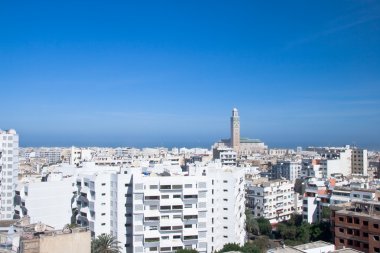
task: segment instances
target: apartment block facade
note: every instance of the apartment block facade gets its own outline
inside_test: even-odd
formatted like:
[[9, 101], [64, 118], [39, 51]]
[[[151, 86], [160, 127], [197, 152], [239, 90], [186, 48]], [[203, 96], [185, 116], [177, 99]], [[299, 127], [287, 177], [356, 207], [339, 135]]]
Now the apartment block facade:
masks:
[[18, 182], [19, 159], [18, 155], [19, 149], [19, 137], [15, 130], [11, 129], [6, 131], [0, 130], [0, 184], [1, 190], [0, 213], [0, 219], [4, 220], [8, 220], [13, 219], [14, 211], [14, 195]]
[[244, 170], [233, 167], [224, 167], [219, 163], [206, 166], [192, 166], [189, 171], [189, 177], [167, 171], [159, 174], [142, 172], [141, 168], [123, 168], [118, 173], [111, 172], [79, 175], [77, 181], [77, 194], [75, 198], [75, 203], [78, 209], [76, 216], [76, 223], [82, 226], [89, 226], [93, 237], [103, 233], [111, 233], [120, 241], [124, 252], [174, 252], [179, 249], [186, 248], [196, 249], [200, 252], [211, 252], [221, 249], [226, 242], [245, 244], [245, 214]]
[[276, 223], [290, 219], [292, 213], [297, 212], [296, 208], [298, 199], [294, 192], [294, 184], [287, 180], [274, 180], [266, 182], [257, 184], [247, 184], [247, 193], [246, 198], [247, 208], [249, 208], [254, 216], [255, 217], [263, 217], [269, 220], [271, 224], [276, 224]]

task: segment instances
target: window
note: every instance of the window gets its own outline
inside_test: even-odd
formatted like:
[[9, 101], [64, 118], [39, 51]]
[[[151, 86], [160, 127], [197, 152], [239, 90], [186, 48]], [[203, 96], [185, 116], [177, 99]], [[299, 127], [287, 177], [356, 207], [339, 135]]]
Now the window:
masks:
[[159, 200], [160, 198], [160, 196], [145, 196], [145, 200]]
[[368, 233], [364, 232], [363, 233], [363, 237], [369, 238], [368, 237]]
[[344, 239], [339, 239], [339, 242], [342, 244], [344, 244]]
[[125, 184], [125, 187], [129, 187], [131, 185], [129, 184]]
[[101, 226], [105, 226], [107, 224], [105, 223], [101, 223]]
[[173, 239], [181, 239], [181, 236], [179, 235], [175, 235], [174, 234]]
[[161, 199], [169, 199], [169, 195], [163, 195], [162, 194]]
[[181, 198], [181, 195], [173, 195], [173, 198]]
[[174, 185], [173, 184], [172, 189], [182, 189], [182, 185]]
[[107, 214], [105, 213], [101, 213], [101, 216], [105, 216]]
[[373, 227], [377, 229], [379, 228], [379, 224], [373, 224]]
[[223, 190], [224, 192], [228, 192], [228, 190], [226, 189]]
[[226, 180], [224, 180], [223, 183], [228, 183], [228, 181]]
[[173, 215], [173, 219], [181, 219], [182, 218], [181, 215]]
[[104, 196], [107, 194], [105, 193], [103, 193], [100, 195]]
[[170, 190], [171, 189], [171, 185], [160, 185], [160, 189], [163, 190]]
[[104, 186], [107, 184], [105, 183], [103, 183], [100, 185]]
[[363, 224], [364, 226], [368, 226], [368, 221], [363, 221]]
[[373, 236], [374, 240], [379, 241], [380, 240], [378, 235], [375, 235]]
[[227, 202], [229, 200], [227, 199], [223, 199], [223, 201]]
[[159, 242], [160, 240], [160, 238], [145, 238], [145, 242]]
[[156, 247], [151, 247], [150, 246], [149, 251], [152, 251], [157, 252], [158, 250], [158, 248]]
[[192, 224], [185, 224], [185, 228], [192, 228]]
[[344, 222], [344, 218], [343, 217], [339, 217], [339, 221], [342, 222]]
[[160, 206], [160, 210], [171, 210], [171, 206], [167, 205], [169, 206]]
[[169, 219], [169, 215], [162, 215], [161, 218], [163, 220]]
[[191, 236], [184, 236], [184, 240], [197, 240], [198, 238], [198, 236], [197, 235], [193, 235]]
[[223, 210], [227, 211], [229, 209], [227, 208], [223, 208]]
[[152, 189], [158, 189], [158, 185], [150, 185], [149, 188]]
[[171, 251], [171, 248], [169, 247], [162, 247], [161, 246], [160, 251]]
[[185, 204], [185, 208], [192, 208], [192, 204]]
[[229, 219], [227, 217], [223, 217], [224, 221], [225, 220]]
[[192, 188], [192, 184], [185, 184], [185, 188]]
[[223, 227], [224, 229], [228, 229], [228, 227], [226, 226]]

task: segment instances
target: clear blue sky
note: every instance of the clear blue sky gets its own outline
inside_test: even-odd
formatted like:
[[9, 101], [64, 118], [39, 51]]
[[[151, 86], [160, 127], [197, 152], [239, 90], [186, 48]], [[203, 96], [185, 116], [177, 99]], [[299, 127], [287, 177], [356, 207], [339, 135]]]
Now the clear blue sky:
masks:
[[91, 146], [210, 146], [215, 140], [229, 136], [229, 119], [232, 107], [238, 107], [241, 117], [241, 131], [243, 136], [262, 139], [272, 147], [289, 147], [313, 145], [341, 145], [354, 143], [367, 148], [380, 148], [380, 1], [338, 0], [314, 1], [154, 1], [0, 1], [0, 129], [15, 128], [20, 134], [22, 146]]

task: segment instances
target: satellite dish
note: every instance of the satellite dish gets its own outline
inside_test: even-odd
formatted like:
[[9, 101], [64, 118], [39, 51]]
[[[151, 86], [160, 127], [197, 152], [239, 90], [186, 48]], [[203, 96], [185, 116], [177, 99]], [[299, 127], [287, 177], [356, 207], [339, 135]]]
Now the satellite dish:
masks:
[[36, 224], [34, 228], [35, 232], [39, 232], [40, 233], [45, 231], [46, 229], [46, 224], [44, 224], [40, 222]]

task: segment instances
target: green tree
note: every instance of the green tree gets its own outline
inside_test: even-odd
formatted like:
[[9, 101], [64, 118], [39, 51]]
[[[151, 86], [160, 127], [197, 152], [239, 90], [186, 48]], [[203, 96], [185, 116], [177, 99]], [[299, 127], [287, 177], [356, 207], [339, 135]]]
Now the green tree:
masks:
[[101, 234], [96, 238], [92, 240], [91, 245], [91, 252], [94, 253], [121, 253], [121, 247], [118, 245], [120, 242], [116, 240], [116, 238], [111, 235], [107, 234]]
[[270, 236], [272, 232], [272, 227], [268, 219], [263, 218], [265, 217], [261, 217], [257, 219], [256, 220], [258, 224], [259, 230], [259, 231], [261, 235], [265, 235]]
[[297, 240], [298, 240], [303, 243], [307, 243], [310, 242], [311, 227], [309, 223], [303, 222], [300, 227], [297, 228]]
[[331, 211], [329, 207], [323, 206], [321, 216], [323, 220], [330, 220]]
[[198, 251], [194, 249], [180, 249], [175, 252], [177, 253], [198, 253]]
[[248, 209], [247, 208], [245, 212], [246, 218], [246, 230], [249, 234], [250, 233], [257, 235], [260, 235], [259, 225], [257, 221], [252, 214], [252, 212]]
[[242, 247], [239, 244], [235, 243], [229, 243], [225, 244], [221, 250], [217, 252], [220, 253], [232, 251], [241, 251]]
[[251, 243], [247, 243], [241, 248], [241, 252], [246, 253], [260, 253], [262, 252], [255, 244]]

